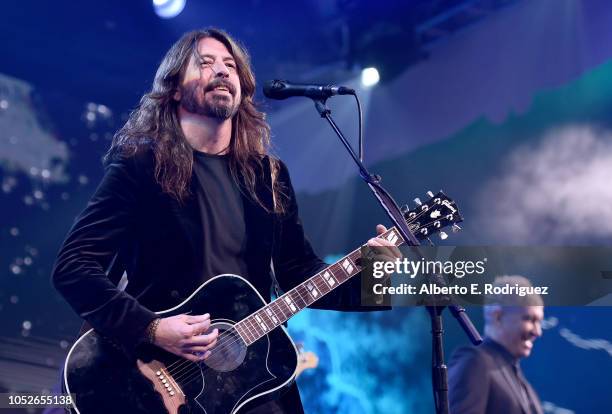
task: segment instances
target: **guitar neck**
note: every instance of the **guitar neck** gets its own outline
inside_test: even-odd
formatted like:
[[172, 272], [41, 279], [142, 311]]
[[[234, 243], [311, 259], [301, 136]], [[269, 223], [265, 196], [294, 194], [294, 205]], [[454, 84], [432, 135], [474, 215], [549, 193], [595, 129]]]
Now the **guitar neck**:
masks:
[[[356, 264], [361, 255], [361, 250], [358, 248], [276, 299], [256, 312], [237, 323], [234, 327], [248, 346], [292, 317], [303, 309], [314, 303], [335, 289], [360, 272], [361, 268]], [[399, 232], [393, 227], [377, 237], [386, 239], [396, 246], [400, 246], [404, 241]]]

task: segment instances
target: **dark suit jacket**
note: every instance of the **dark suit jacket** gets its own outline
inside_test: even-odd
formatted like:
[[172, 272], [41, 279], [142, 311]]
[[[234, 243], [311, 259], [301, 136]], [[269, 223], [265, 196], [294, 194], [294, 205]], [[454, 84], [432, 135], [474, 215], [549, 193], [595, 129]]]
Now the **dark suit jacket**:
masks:
[[[479, 346], [473, 346], [458, 348], [454, 353], [449, 364], [449, 402], [451, 414], [531, 414], [529, 408], [523, 397], [515, 379], [516, 375], [513, 369], [510, 355], [498, 344], [488, 338]], [[542, 410], [538, 396], [528, 382], [523, 378], [530, 396], [536, 407], [537, 414], [541, 414]]]
[[[180, 303], [202, 283], [200, 250], [203, 231], [197, 198], [191, 196], [183, 206], [163, 192], [154, 179], [154, 160], [151, 148], [145, 148], [128, 158], [117, 158], [107, 166], [105, 175], [95, 193], [69, 232], [60, 250], [52, 275], [53, 284], [78, 314], [100, 333], [114, 339], [128, 349], [132, 349], [143, 341], [145, 329], [156, 316], [154, 312], [168, 309]], [[269, 298], [271, 289], [270, 264], [272, 257], [277, 280], [283, 290], [289, 290], [327, 265], [316, 256], [304, 235], [294, 193], [286, 167], [282, 165], [279, 176], [289, 198], [287, 213], [281, 217], [267, 212], [247, 197], [243, 196], [248, 255], [246, 259], [250, 281], [265, 298]], [[360, 306], [359, 278], [355, 277], [345, 285], [313, 305], [320, 308], [340, 310], [372, 310]], [[267, 158], [258, 180], [257, 194], [266, 205], [271, 205], [270, 172]], [[129, 281], [126, 291], [118, 290], [117, 284], [125, 270]], [[192, 178], [192, 195], [198, 183], [195, 173]]]

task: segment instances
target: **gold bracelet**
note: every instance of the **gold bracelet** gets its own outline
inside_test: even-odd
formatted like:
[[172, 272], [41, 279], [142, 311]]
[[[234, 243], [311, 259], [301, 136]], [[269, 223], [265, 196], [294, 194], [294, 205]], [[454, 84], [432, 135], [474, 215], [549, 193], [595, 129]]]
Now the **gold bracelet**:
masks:
[[147, 338], [149, 343], [154, 344], [155, 342], [155, 336], [157, 328], [161, 320], [160, 318], [157, 318], [150, 323], [147, 330]]

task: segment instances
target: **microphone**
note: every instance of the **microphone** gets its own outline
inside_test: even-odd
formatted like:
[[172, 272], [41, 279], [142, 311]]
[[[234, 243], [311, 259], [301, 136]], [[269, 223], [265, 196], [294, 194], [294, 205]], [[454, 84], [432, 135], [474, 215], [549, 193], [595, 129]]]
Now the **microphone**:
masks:
[[267, 82], [264, 84], [263, 91], [265, 96], [271, 99], [283, 100], [284, 99], [295, 96], [304, 96], [313, 99], [326, 99], [335, 95], [342, 95], [355, 94], [354, 90], [348, 87], [332, 85], [320, 85], [298, 84], [294, 84], [284, 80], [272, 80]]

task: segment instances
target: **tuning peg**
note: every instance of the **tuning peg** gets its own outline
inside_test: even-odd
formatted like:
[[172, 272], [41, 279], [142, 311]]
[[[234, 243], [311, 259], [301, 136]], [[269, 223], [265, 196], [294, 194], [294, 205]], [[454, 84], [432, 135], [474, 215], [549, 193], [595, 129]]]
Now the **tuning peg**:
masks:
[[427, 193], [426, 193], [428, 197], [432, 198], [434, 197], [434, 193], [431, 191], [427, 191]]
[[443, 231], [442, 230], [439, 234], [440, 239], [443, 240], [447, 239], [448, 238], [448, 234]]
[[463, 229], [458, 225], [457, 224], [453, 224], [452, 229], [453, 232], [456, 233], [458, 232]]
[[403, 213], [407, 213], [410, 209], [410, 207], [406, 204], [401, 207], [401, 212]]
[[422, 200], [421, 202], [420, 197], [419, 199], [418, 197], [414, 199], [414, 203], [418, 206], [421, 206], [422, 204]]

